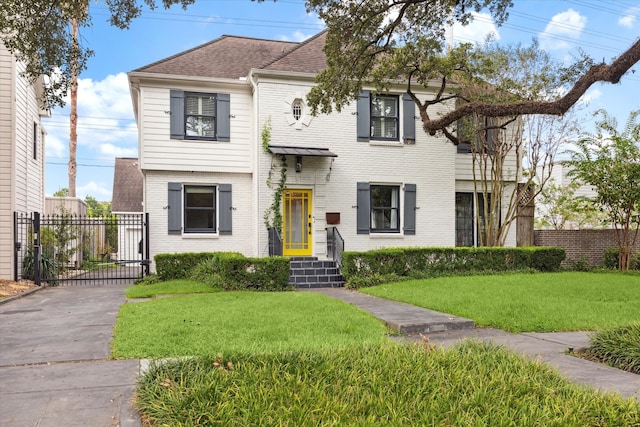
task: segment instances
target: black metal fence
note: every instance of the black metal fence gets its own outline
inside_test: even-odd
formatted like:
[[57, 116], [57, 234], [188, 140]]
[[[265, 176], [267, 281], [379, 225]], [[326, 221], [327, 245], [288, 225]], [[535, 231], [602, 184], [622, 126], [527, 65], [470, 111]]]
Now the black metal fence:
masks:
[[14, 217], [14, 280], [25, 279], [32, 280], [38, 284], [45, 282], [51, 285], [88, 284], [109, 284], [126, 283], [149, 274], [148, 254], [149, 250], [148, 214], [112, 215], [101, 217], [84, 217], [69, 214], [41, 215], [37, 212], [28, 214], [15, 212]]

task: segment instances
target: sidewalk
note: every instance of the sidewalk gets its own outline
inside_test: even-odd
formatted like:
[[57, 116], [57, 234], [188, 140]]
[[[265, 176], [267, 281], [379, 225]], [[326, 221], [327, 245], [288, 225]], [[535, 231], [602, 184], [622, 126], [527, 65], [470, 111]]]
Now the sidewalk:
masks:
[[497, 329], [475, 328], [471, 320], [429, 310], [403, 303], [379, 298], [342, 288], [320, 288], [310, 290], [354, 305], [372, 314], [377, 318], [385, 322], [389, 328], [403, 333], [414, 334], [395, 337], [399, 341], [415, 341], [423, 338], [418, 334], [424, 334], [434, 345], [451, 346], [463, 339], [472, 338], [484, 341], [489, 340], [509, 348], [532, 359], [547, 363], [572, 382], [587, 385], [603, 391], [617, 393], [625, 397], [633, 397], [640, 402], [640, 376], [566, 354], [566, 351], [587, 347], [589, 341], [587, 332], [532, 333], [513, 334]]

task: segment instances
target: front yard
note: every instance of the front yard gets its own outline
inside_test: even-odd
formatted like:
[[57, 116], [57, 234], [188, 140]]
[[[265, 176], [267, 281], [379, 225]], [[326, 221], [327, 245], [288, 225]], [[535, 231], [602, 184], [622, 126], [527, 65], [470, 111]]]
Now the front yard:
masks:
[[[115, 357], [187, 357], [157, 364], [139, 381], [137, 405], [149, 425], [315, 425], [524, 425], [601, 426], [640, 425], [640, 406], [636, 400], [624, 399], [572, 384], [546, 366], [522, 358], [501, 347], [468, 341], [450, 349], [435, 348], [428, 343], [397, 344], [385, 339], [388, 332], [379, 321], [355, 307], [309, 292], [214, 292], [126, 304], [120, 313], [112, 346]], [[640, 275], [569, 273], [547, 273], [431, 279], [368, 288], [367, 292], [469, 317], [482, 324], [498, 325], [513, 330], [550, 330], [597, 329], [640, 321]], [[192, 282], [160, 283], [128, 291], [131, 296], [181, 293], [180, 288], [206, 293], [206, 288]], [[542, 309], [551, 320], [536, 315]], [[438, 305], [450, 299], [454, 302], [447, 306]]]

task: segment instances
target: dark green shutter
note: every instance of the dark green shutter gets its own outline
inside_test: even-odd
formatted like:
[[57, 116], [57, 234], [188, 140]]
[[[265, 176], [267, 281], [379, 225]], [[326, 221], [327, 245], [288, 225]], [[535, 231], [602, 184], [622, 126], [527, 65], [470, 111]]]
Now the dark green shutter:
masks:
[[181, 234], [182, 228], [181, 224], [182, 212], [182, 206], [181, 199], [182, 187], [181, 183], [169, 182], [168, 185], [168, 203], [167, 207], [168, 217], [168, 234]]
[[370, 209], [370, 184], [367, 182], [357, 182], [357, 234], [369, 234], [370, 230], [370, 220], [371, 216]]
[[230, 94], [221, 93], [217, 95], [216, 116], [216, 136], [218, 141], [226, 142], [230, 142]]
[[405, 235], [416, 235], [416, 184], [404, 184], [404, 225], [403, 229]]
[[170, 139], [184, 139], [184, 91], [180, 90], [170, 90]]
[[408, 93], [404, 93], [402, 97], [403, 109], [403, 130], [404, 142], [407, 143], [407, 140], [411, 140], [411, 143], [415, 142], [416, 135], [415, 128], [415, 103]]
[[232, 184], [219, 184], [219, 235], [232, 235], [232, 214], [233, 210], [232, 203]]
[[370, 140], [371, 129], [370, 122], [370, 91], [365, 90], [360, 93], [357, 102], [357, 140], [361, 142], [366, 142]]

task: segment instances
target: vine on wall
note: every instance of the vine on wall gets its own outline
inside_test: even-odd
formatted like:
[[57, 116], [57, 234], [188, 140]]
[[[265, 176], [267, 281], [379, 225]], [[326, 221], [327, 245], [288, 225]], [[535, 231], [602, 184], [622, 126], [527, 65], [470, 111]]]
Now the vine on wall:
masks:
[[[282, 212], [281, 205], [287, 177], [287, 165], [285, 155], [273, 157], [266, 181], [267, 186], [274, 191], [272, 203], [266, 210], [263, 217], [265, 226], [269, 228], [273, 227], [277, 229], [279, 233], [282, 233]], [[267, 154], [272, 154], [268, 148], [271, 140], [271, 118], [269, 117], [263, 126], [261, 134], [262, 144], [263, 151]], [[274, 182], [274, 175], [276, 171], [277, 163], [276, 159], [280, 159], [280, 175], [278, 181]]]

